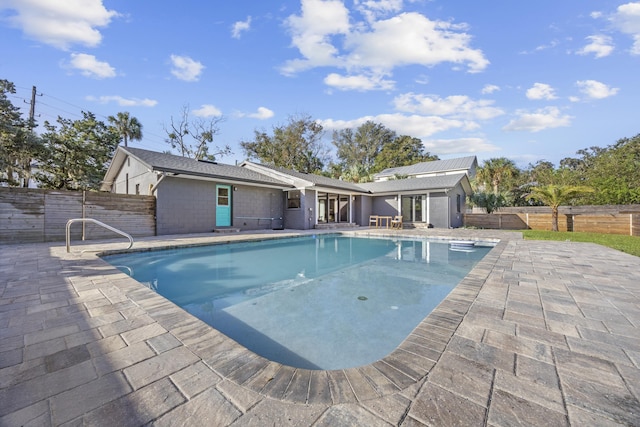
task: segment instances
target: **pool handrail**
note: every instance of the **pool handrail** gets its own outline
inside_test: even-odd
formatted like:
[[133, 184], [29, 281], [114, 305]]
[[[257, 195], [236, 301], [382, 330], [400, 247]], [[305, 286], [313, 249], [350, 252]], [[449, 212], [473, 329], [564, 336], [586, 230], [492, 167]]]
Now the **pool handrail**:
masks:
[[123, 236], [128, 238], [130, 243], [127, 249], [130, 249], [133, 245], [134, 241], [131, 235], [116, 228], [106, 224], [98, 220], [91, 218], [74, 218], [68, 220], [66, 224], [66, 249], [67, 253], [71, 253], [70, 244], [70, 227], [72, 223], [79, 222], [90, 222], [100, 226]]

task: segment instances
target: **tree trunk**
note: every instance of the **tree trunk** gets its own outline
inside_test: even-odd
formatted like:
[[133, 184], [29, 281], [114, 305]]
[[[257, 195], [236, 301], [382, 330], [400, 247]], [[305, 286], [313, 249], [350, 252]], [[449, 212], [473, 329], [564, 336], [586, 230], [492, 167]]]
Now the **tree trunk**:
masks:
[[558, 207], [553, 206], [552, 209], [552, 231], [559, 231], [558, 224]]

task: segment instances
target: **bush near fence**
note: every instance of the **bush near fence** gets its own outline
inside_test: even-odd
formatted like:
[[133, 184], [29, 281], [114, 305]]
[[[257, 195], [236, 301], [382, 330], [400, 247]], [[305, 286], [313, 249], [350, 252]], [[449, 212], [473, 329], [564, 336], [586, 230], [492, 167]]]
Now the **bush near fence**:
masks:
[[[558, 225], [559, 231], [586, 232], [640, 236], [640, 205], [608, 205], [604, 206], [578, 206], [574, 207], [562, 206], [559, 210]], [[481, 213], [469, 213], [464, 215], [464, 223], [466, 227], [493, 229], [518, 230], [530, 229], [535, 230], [552, 230], [551, 207], [513, 207], [511, 208], [502, 208], [497, 212], [491, 214]]]
[[[66, 221], [73, 218], [93, 218], [130, 234], [135, 237], [152, 236], [156, 233], [155, 215], [156, 211], [155, 196], [126, 195], [85, 191], [71, 191], [13, 188], [0, 188], [0, 244], [65, 241]], [[91, 239], [120, 238], [117, 234], [96, 225], [76, 223], [72, 225], [71, 236], [73, 240], [82, 239]]]

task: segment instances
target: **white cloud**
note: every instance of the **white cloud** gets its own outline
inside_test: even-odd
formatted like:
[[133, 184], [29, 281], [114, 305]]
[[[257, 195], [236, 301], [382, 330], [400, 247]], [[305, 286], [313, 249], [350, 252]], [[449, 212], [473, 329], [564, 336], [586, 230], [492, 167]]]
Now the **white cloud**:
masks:
[[331, 119], [319, 120], [324, 129], [329, 131], [347, 129], [354, 129], [368, 121], [379, 123], [401, 135], [409, 135], [422, 139], [427, 151], [439, 154], [452, 154], [486, 152], [493, 152], [499, 150], [499, 148], [483, 139], [474, 137], [451, 139], [429, 139], [429, 137], [440, 132], [456, 129], [468, 130], [474, 126], [465, 121], [450, 119], [435, 116], [405, 115], [396, 113], [394, 114], [383, 114], [375, 116], [367, 116], [352, 120], [335, 120]]
[[470, 137], [472, 138], [444, 139], [434, 139], [424, 140], [423, 144], [426, 150], [432, 153], [436, 153], [444, 155], [451, 154], [468, 153], [491, 152], [499, 151], [500, 148], [488, 142], [482, 138]]
[[615, 14], [611, 17], [611, 21], [618, 30], [631, 36], [634, 42], [630, 52], [635, 55], [640, 55], [640, 2], [630, 2], [619, 6], [618, 7]]
[[372, 22], [378, 17], [388, 15], [388, 14], [401, 11], [403, 6], [403, 0], [353, 0], [356, 7], [365, 17], [367, 21]]
[[213, 105], [209, 104], [203, 104], [199, 109], [193, 110], [193, 114], [198, 117], [213, 117], [222, 116], [222, 111]]
[[108, 78], [112, 78], [116, 76], [116, 72], [114, 68], [110, 66], [107, 62], [98, 61], [94, 55], [78, 53], [74, 53], [70, 55], [70, 64], [72, 68], [80, 70], [82, 75], [89, 77], [100, 79]]
[[327, 130], [339, 130], [349, 128], [356, 128], [368, 121], [373, 121], [381, 124], [399, 134], [414, 136], [420, 138], [428, 137], [436, 133], [457, 128], [466, 128], [467, 122], [460, 120], [448, 119], [434, 116], [406, 115], [396, 113], [392, 114], [384, 114], [373, 116], [367, 116], [352, 120], [338, 120], [328, 119], [319, 121], [322, 126]]
[[504, 131], [521, 131], [538, 132], [546, 129], [570, 126], [572, 117], [568, 115], [563, 115], [558, 107], [547, 107], [533, 112], [529, 112], [522, 110], [516, 111], [517, 118], [511, 121], [506, 126], [502, 127]]
[[487, 120], [504, 114], [504, 111], [499, 108], [493, 106], [494, 100], [475, 100], [463, 95], [455, 95], [442, 98], [435, 95], [427, 95], [421, 94], [407, 93], [397, 96], [393, 101], [396, 109], [401, 112], [414, 113], [425, 115], [448, 116], [455, 118], [475, 120]]
[[611, 37], [604, 35], [592, 35], [585, 38], [591, 42], [585, 46], [580, 50], [577, 53], [581, 55], [587, 55], [593, 53], [595, 56], [595, 58], [601, 58], [610, 55], [614, 48]]
[[292, 15], [288, 17], [285, 23], [288, 27], [292, 37], [292, 43], [300, 52], [304, 59], [300, 59], [288, 61], [282, 68], [282, 72], [287, 75], [318, 66], [337, 65], [341, 62], [337, 57], [338, 51], [331, 42], [331, 37], [335, 35], [346, 35], [349, 30], [349, 12], [342, 2], [337, 0], [302, 0], [302, 15]]
[[490, 84], [488, 84], [484, 86], [481, 91], [482, 94], [491, 94], [497, 91], [500, 91], [500, 87], [496, 85]]
[[[471, 36], [466, 33], [467, 27], [444, 21], [433, 21], [418, 13], [402, 13], [388, 19], [359, 21], [352, 17], [342, 1], [302, 0], [302, 9], [300, 15], [292, 15], [285, 21], [292, 38], [292, 45], [298, 49], [301, 57], [286, 62], [281, 68], [282, 74], [291, 75], [314, 67], [329, 66], [347, 70], [347, 76], [389, 75], [394, 68], [409, 65], [421, 65], [429, 67], [448, 62], [457, 65], [466, 65], [469, 72], [480, 72], [490, 63], [480, 50], [470, 48]], [[370, 11], [369, 18], [398, 11], [401, 1], [361, 1], [356, 3], [359, 9]], [[326, 82], [341, 85], [344, 81], [333, 74]], [[362, 91], [362, 79], [352, 86]], [[343, 88], [351, 86], [347, 81]]]
[[275, 115], [273, 111], [265, 107], [259, 107], [255, 113], [249, 114], [248, 113], [248, 117], [249, 117], [261, 120], [265, 120], [271, 118]]
[[235, 22], [233, 26], [232, 27], [232, 37], [238, 39], [241, 37], [242, 32], [248, 31], [250, 29], [251, 21], [252, 20], [251, 16], [248, 16], [246, 21], [241, 21]]
[[532, 54], [557, 47], [560, 43], [558, 40], [553, 40], [547, 44], [540, 45], [536, 46], [533, 50], [528, 50], [520, 51], [519, 54], [526, 55]]
[[620, 89], [616, 88], [612, 88], [605, 84], [601, 82], [594, 80], [585, 80], [581, 81], [577, 81], [576, 84], [580, 90], [581, 93], [592, 99], [601, 99], [616, 95]]
[[153, 107], [158, 104], [158, 100], [152, 100], [147, 98], [143, 99], [135, 98], [123, 98], [125, 97], [114, 95], [116, 96], [103, 96], [97, 97], [90, 96], [86, 97], [87, 100], [92, 101], [98, 102], [102, 104], [106, 104], [112, 102], [116, 102], [119, 106], [128, 107], [134, 107], [138, 106], [147, 107]]
[[371, 25], [371, 31], [353, 31], [347, 38], [345, 46], [350, 50], [347, 60], [347, 66], [368, 67], [374, 69], [391, 70], [396, 67], [416, 64], [430, 67], [445, 62], [467, 65], [469, 72], [478, 72], [483, 70], [489, 63], [480, 50], [472, 49], [468, 46], [471, 40], [469, 35], [461, 31], [466, 27], [442, 21], [432, 21], [419, 13], [404, 13], [389, 19], [377, 21]]
[[98, 29], [108, 26], [113, 18], [119, 16], [116, 11], [105, 9], [102, 0], [74, 0], [56, 1], [34, 0], [2, 0], [0, 4], [2, 8], [13, 10], [14, 14], [10, 14], [5, 18], [11, 25], [22, 30], [27, 37], [50, 45], [65, 50], [76, 44], [92, 47], [99, 45], [102, 39], [102, 35]]
[[526, 98], [533, 100], [552, 100], [557, 98], [555, 95], [555, 91], [550, 85], [542, 83], [534, 83], [533, 87], [529, 88], [526, 92]]
[[203, 64], [187, 56], [171, 55], [170, 59], [173, 67], [171, 70], [171, 74], [181, 80], [191, 82], [199, 80], [199, 78], [204, 68], [205, 68]]
[[234, 115], [235, 117], [242, 118], [247, 117], [256, 119], [261, 120], [266, 120], [273, 117], [275, 114], [271, 109], [260, 106], [255, 113], [235, 112]]
[[324, 80], [325, 84], [340, 90], [356, 90], [360, 91], [377, 90], [390, 90], [394, 88], [395, 82], [391, 80], [385, 80], [382, 75], [371, 76], [363, 75], [353, 75], [343, 76], [336, 73], [330, 73]]
[[415, 78], [415, 83], [422, 85], [426, 85], [429, 84], [429, 78], [428, 76], [423, 74], [424, 75], [420, 75]]

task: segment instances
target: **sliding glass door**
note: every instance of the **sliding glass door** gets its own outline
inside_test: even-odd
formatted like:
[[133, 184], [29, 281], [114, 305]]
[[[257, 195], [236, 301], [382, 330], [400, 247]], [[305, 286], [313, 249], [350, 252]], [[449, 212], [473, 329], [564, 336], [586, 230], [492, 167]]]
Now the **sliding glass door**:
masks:
[[405, 222], [424, 222], [423, 209], [423, 202], [424, 198], [423, 195], [411, 195], [409, 196], [402, 196], [401, 201], [401, 210], [404, 223]]

